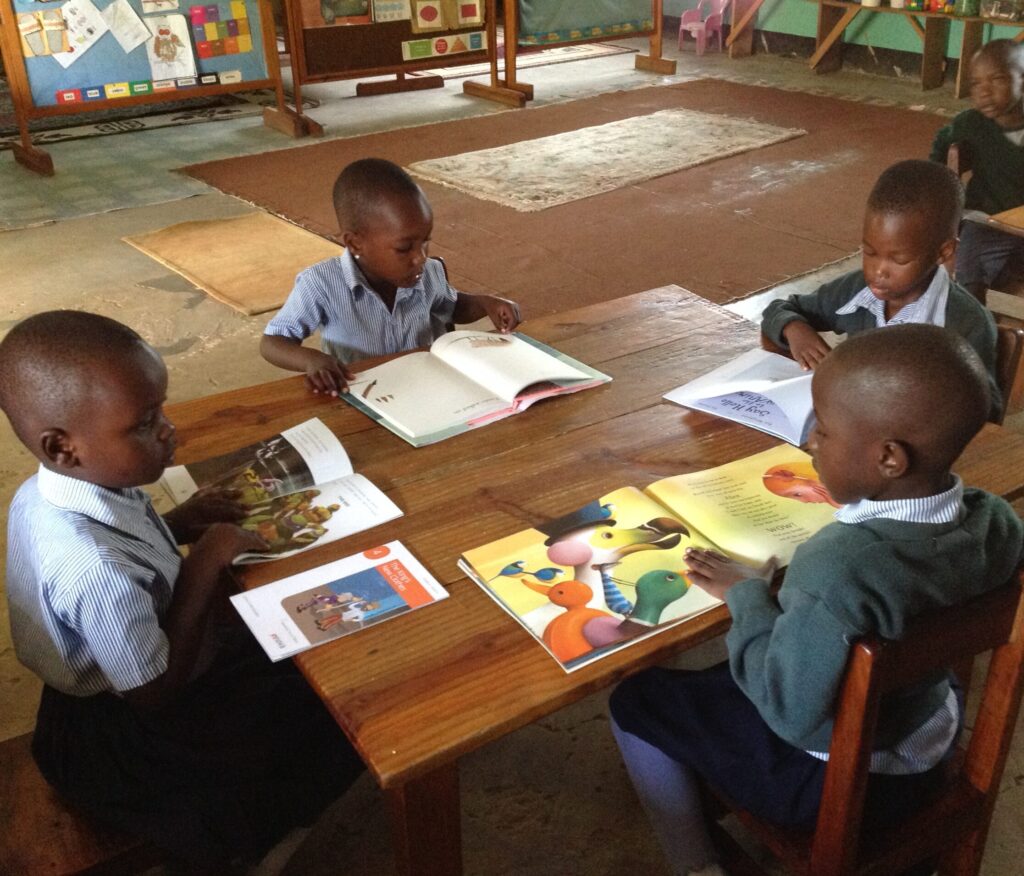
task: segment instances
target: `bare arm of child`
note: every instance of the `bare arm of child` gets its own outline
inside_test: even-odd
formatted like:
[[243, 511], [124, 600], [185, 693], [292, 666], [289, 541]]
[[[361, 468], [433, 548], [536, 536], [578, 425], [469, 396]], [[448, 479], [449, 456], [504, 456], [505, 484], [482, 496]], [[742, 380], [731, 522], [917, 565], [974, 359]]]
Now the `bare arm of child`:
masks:
[[260, 345], [260, 351], [265, 360], [276, 366], [287, 370], [305, 373], [307, 386], [315, 393], [336, 396], [347, 391], [348, 383], [354, 379], [354, 374], [341, 362], [328, 354], [310, 347], [305, 347], [298, 340], [276, 335], [263, 335]]
[[459, 292], [453, 314], [453, 323], [464, 324], [488, 317], [500, 332], [509, 333], [517, 327], [521, 320], [519, 306], [511, 300], [489, 295]]
[[794, 320], [786, 324], [782, 332], [791, 354], [795, 361], [802, 366], [804, 370], [813, 370], [827, 356], [831, 349], [819, 333], [806, 322], [799, 320]]
[[167, 668], [158, 678], [123, 694], [131, 704], [149, 709], [157, 709], [171, 702], [190, 680], [198, 658], [208, 619], [216, 601], [226, 596], [223, 574], [237, 555], [248, 550], [257, 550], [267, 546], [259, 536], [228, 523], [215, 523], [207, 528], [195, 543], [182, 563], [163, 627], [169, 646]]
[[238, 491], [219, 487], [205, 487], [200, 489], [182, 504], [163, 515], [163, 519], [170, 529], [178, 544], [190, 544], [198, 539], [211, 524], [219, 522], [237, 522], [246, 515], [245, 507], [238, 501]]
[[778, 559], [773, 556], [761, 567], [748, 566], [731, 559], [716, 551], [708, 549], [687, 548], [684, 555], [684, 562], [687, 567], [687, 576], [691, 582], [715, 598], [724, 600], [726, 594], [730, 588], [741, 581], [753, 579], [760, 579], [770, 583], [778, 567]]

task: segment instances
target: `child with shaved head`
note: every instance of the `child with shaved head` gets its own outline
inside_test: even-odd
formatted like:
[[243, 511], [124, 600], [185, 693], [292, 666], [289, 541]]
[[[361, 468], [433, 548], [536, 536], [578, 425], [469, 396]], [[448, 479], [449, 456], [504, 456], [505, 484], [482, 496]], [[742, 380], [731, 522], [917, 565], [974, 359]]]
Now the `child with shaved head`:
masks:
[[[290, 664], [270, 664], [240, 623], [227, 627], [225, 572], [238, 553], [262, 546], [262, 540], [234, 524], [242, 512], [228, 494], [204, 492], [161, 519], [140, 487], [157, 479], [175, 455], [175, 429], [163, 413], [168, 375], [159, 355], [130, 328], [100, 315], [54, 310], [18, 323], [0, 343], [0, 404], [19, 439], [39, 461], [39, 471], [20, 487], [9, 509], [6, 589], [16, 656], [44, 682], [32, 751], [45, 778], [67, 799], [115, 827], [145, 837], [197, 872], [230, 873], [237, 859], [256, 860], [293, 826], [311, 820], [360, 773], [362, 765], [312, 690]], [[192, 544], [186, 559], [178, 552], [177, 543]]]
[[[422, 190], [402, 168], [385, 159], [367, 158], [348, 164], [335, 181], [333, 198], [346, 252], [301, 272], [282, 310], [268, 323], [259, 349], [266, 360], [282, 368], [305, 373], [307, 384], [312, 391], [337, 395], [353, 377], [348, 365], [361, 359], [391, 354], [429, 345], [453, 323], [467, 323], [488, 317], [499, 331], [511, 332], [521, 320], [516, 303], [495, 296], [460, 292], [449, 285], [442, 262], [427, 258], [433, 227], [433, 213]], [[303, 346], [302, 342], [317, 330], [321, 332], [321, 350]]]
[[[813, 829], [821, 796], [836, 701], [852, 641], [870, 634], [898, 640], [914, 616], [967, 600], [1009, 581], [1020, 561], [1024, 528], [1012, 508], [999, 497], [965, 487], [950, 467], [984, 423], [989, 406], [985, 368], [966, 340], [938, 326], [911, 324], [865, 332], [836, 347], [815, 369], [812, 387], [817, 422], [808, 442], [815, 468], [834, 499], [842, 504], [833, 522], [797, 549], [775, 600], [769, 587], [775, 563], [759, 569], [746, 567], [711, 550], [689, 549], [686, 558], [690, 581], [727, 602], [734, 622], [726, 638], [728, 662], [698, 673], [652, 668], [625, 681], [612, 695], [613, 730], [635, 786], [676, 873], [717, 874], [716, 854], [704, 828], [694, 775], [701, 775], [743, 808], [780, 825]], [[883, 702], [869, 783], [867, 817], [892, 822], [906, 817], [934, 782], [962, 724], [961, 706], [946, 675]]]
[[964, 194], [957, 177], [950, 169], [929, 161], [909, 160], [896, 163], [882, 173], [868, 197], [863, 226], [861, 268], [824, 284], [812, 293], [795, 295], [770, 303], [762, 316], [762, 333], [771, 343], [789, 352], [806, 370], [813, 370], [831, 351], [819, 332], [853, 335], [871, 328], [917, 323], [945, 326], [964, 337], [979, 355], [988, 373], [993, 418], [997, 417], [1003, 404], [995, 380], [996, 352], [996, 329], [993, 317], [975, 297], [951, 279], [944, 265], [955, 254]]

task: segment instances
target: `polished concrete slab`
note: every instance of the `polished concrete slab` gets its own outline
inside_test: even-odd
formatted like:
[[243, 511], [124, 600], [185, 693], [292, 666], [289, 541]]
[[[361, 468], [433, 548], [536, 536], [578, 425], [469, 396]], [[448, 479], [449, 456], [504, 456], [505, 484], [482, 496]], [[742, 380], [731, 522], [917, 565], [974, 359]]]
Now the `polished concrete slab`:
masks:
[[[3, 267], [0, 333], [31, 312], [62, 307], [94, 310], [132, 324], [160, 350], [169, 365], [171, 401], [258, 383], [278, 375], [255, 351], [266, 317], [245, 317], [207, 298], [185, 281], [123, 243], [121, 237], [187, 220], [234, 216], [253, 208], [172, 171], [193, 161], [295, 146], [295, 142], [264, 128], [255, 118], [64, 143], [53, 151], [59, 175], [55, 182], [38, 179], [0, 152], [0, 263]], [[462, 770], [466, 872], [472, 876], [668, 873], [622, 770], [607, 724], [604, 695], [600, 693], [464, 758]], [[966, 104], [953, 98], [951, 86], [923, 93], [915, 77], [881, 78], [848, 71], [816, 77], [801, 59], [759, 55], [737, 62], [715, 52], [678, 54], [669, 38], [665, 53], [679, 59], [679, 74], [667, 78], [634, 71], [632, 54], [530, 69], [520, 77], [535, 85], [538, 105], [699, 76], [715, 76], [936, 113], [936, 125]], [[288, 874], [377, 874], [389, 872], [391, 859], [386, 811], [373, 782], [364, 778], [333, 809], [292, 860]], [[342, 137], [508, 110], [462, 95], [460, 80], [451, 80], [440, 90], [357, 99], [352, 81], [308, 88], [322, 105], [309, 113], [325, 126], [327, 137]], [[1006, 773], [983, 871], [988, 876], [1019, 873], [1024, 849], [1024, 734], [1018, 734]], [[0, 604], [0, 739], [29, 731], [33, 724], [39, 684], [16, 662], [7, 629], [5, 603]], [[33, 461], [4, 426], [0, 431], [0, 526], [6, 527], [6, 507], [17, 485], [34, 469]], [[763, 294], [770, 296], [808, 288], [849, 265], [842, 262]], [[680, 658], [680, 665], [708, 665], [723, 657], [721, 641]], [[756, 319], [764, 299], [734, 305], [745, 317]], [[102, 186], [107, 173], [117, 185]]]

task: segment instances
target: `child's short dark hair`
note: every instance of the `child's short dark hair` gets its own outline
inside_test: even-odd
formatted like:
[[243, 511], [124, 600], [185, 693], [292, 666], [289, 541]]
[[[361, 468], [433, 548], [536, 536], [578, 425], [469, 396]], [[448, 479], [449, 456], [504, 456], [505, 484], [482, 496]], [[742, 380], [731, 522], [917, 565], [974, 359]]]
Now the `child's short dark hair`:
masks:
[[387, 160], [378, 158], [366, 158], [351, 163], [342, 170], [334, 184], [333, 193], [333, 203], [343, 230], [359, 231], [363, 229], [368, 219], [378, 209], [382, 198], [425, 198], [421, 189], [408, 173], [399, 166]]
[[985, 43], [973, 56], [972, 61], [977, 58], [984, 57], [995, 62], [1007, 70], [1016, 70], [1024, 72], [1024, 44], [1016, 42], [1012, 39], [1002, 38]]
[[948, 468], [985, 423], [990, 409], [989, 386], [986, 368], [977, 353], [962, 336], [946, 328], [928, 324], [901, 324], [863, 332], [838, 345], [819, 368], [840, 378], [844, 393], [855, 399], [858, 411], [896, 439], [926, 432], [913, 449], [924, 463], [937, 469]]
[[39, 413], [66, 411], [78, 402], [85, 389], [94, 364], [121, 360], [145, 342], [133, 329], [107, 317], [83, 311], [57, 310], [36, 314], [15, 325], [0, 344], [0, 406], [9, 418], [17, 434], [24, 439], [20, 427], [29, 409]]
[[964, 191], [959, 179], [953, 170], [933, 161], [910, 159], [893, 164], [882, 173], [868, 197], [867, 209], [878, 213], [889, 214], [919, 213], [927, 216], [942, 240], [956, 237], [964, 204]]

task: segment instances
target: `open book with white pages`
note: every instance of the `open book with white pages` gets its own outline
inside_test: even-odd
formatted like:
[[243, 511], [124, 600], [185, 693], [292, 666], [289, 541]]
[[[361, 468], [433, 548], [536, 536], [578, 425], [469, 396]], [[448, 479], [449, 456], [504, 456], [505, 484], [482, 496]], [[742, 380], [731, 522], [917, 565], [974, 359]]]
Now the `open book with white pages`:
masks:
[[812, 374], [790, 358], [755, 348], [732, 361], [666, 394], [664, 398], [683, 406], [703, 411], [750, 426], [798, 446], [805, 444], [814, 422], [811, 389]]

